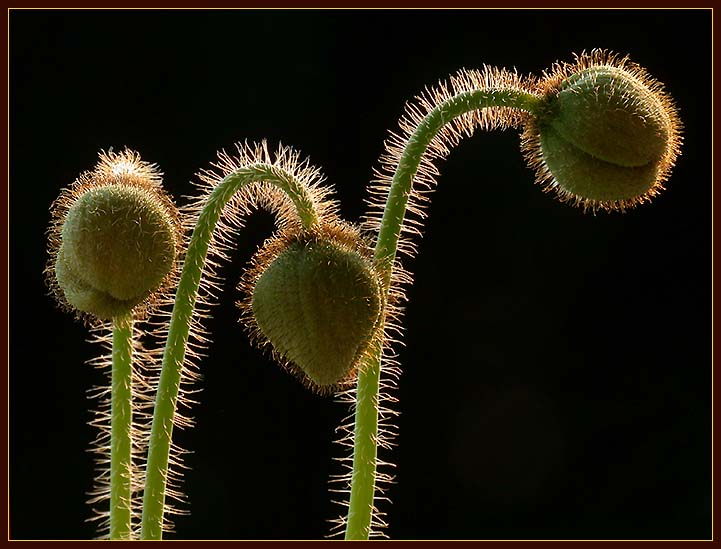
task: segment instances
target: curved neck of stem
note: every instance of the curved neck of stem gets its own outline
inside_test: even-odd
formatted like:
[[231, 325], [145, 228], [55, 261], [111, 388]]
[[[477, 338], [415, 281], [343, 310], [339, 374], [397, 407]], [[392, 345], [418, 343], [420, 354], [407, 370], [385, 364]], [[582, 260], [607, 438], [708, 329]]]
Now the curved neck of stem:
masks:
[[[535, 113], [539, 105], [539, 97], [513, 89], [480, 89], [459, 94], [438, 105], [425, 117], [407, 141], [391, 183], [376, 243], [374, 258], [377, 264], [382, 267], [386, 294], [390, 287], [393, 266], [397, 251], [398, 243], [414, 178], [419, 168], [423, 155], [433, 139], [446, 123], [465, 113], [487, 107], [511, 107]], [[367, 540], [370, 534], [374, 509], [378, 430], [378, 410], [382, 347], [379, 343], [360, 371], [358, 376], [355, 421], [353, 465], [349, 506], [345, 536], [345, 540]]]
[[299, 218], [304, 229], [309, 229], [318, 223], [318, 216], [310, 193], [299, 181], [290, 174], [270, 164], [259, 163], [244, 167], [229, 175], [219, 183], [209, 196], [200, 214], [190, 240], [177, 290], [165, 349], [153, 416], [149, 445], [141, 529], [141, 540], [162, 540], [163, 518], [167, 486], [169, 455], [179, 390], [188, 339], [198, 290], [213, 232], [220, 218], [223, 208], [237, 191], [253, 183], [262, 182], [271, 183], [286, 193], [295, 205]]
[[437, 106], [426, 116], [408, 140], [392, 180], [376, 243], [375, 254], [375, 261], [384, 268], [386, 275], [386, 287], [390, 286], [390, 276], [396, 254], [398, 242], [405, 215], [407, 203], [412, 190], [413, 179], [419, 168], [422, 157], [432, 140], [447, 123], [465, 113], [487, 107], [510, 107], [535, 113], [540, 103], [538, 96], [512, 89], [506, 90], [482, 89], [459, 94]]

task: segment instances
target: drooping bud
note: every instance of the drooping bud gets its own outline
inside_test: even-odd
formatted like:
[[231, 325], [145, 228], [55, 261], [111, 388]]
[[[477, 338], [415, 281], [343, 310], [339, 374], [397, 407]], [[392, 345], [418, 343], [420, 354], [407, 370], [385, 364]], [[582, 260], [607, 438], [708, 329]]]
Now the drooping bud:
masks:
[[625, 59], [619, 60], [613, 55], [603, 51], [594, 50], [591, 54], [578, 56], [575, 64], [559, 64], [540, 80], [538, 93], [544, 98], [543, 113], [527, 126], [523, 138], [523, 149], [530, 164], [536, 169], [539, 181], [556, 191], [563, 201], [569, 200], [586, 208], [611, 210], [632, 207], [658, 195], [680, 151], [680, 123], [671, 99], [664, 93], [661, 84], [649, 77], [643, 69]]
[[245, 275], [243, 284], [247, 297], [240, 305], [257, 341], [262, 345], [270, 345], [275, 356], [307, 385], [320, 392], [326, 392], [344, 385], [355, 377], [359, 361], [378, 332], [384, 306], [383, 293], [379, 275], [374, 268], [368, 246], [353, 228], [341, 223], [333, 223], [310, 233], [297, 235], [283, 234], [274, 238], [255, 255], [253, 268]]
[[170, 280], [182, 238], [177, 210], [160, 186], [160, 175], [154, 166], [141, 161], [136, 153], [127, 150], [122, 153], [101, 153], [99, 163], [93, 171], [83, 173], [69, 189], [64, 190], [53, 206], [53, 222], [50, 232], [50, 262], [47, 269], [50, 284], [62, 305], [74, 310], [81, 316], [107, 320], [119, 315], [142, 312]]

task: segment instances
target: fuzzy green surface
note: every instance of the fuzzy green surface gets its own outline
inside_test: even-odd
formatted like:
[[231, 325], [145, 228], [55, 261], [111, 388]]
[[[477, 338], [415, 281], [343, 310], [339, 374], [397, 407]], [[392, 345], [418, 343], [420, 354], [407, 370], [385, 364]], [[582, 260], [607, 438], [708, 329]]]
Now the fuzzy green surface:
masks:
[[79, 311], [89, 313], [103, 320], [109, 320], [117, 316], [129, 313], [140, 300], [119, 300], [114, 298], [106, 292], [96, 290], [92, 287], [81, 277], [75, 273], [66, 261], [64, 245], [60, 246], [55, 265], [55, 274], [59, 285], [62, 289], [66, 300], [72, 307]]
[[[101, 309], [111, 300], [138, 303], [156, 289], [170, 270], [175, 257], [175, 238], [173, 225], [163, 208], [163, 204], [147, 191], [136, 187], [110, 185], [89, 190], [79, 197], [68, 212], [62, 230], [62, 253], [66, 275], [72, 272], [74, 290], [82, 287], [92, 290], [84, 292], [84, 300], [88, 301], [87, 307], [92, 308], [92, 301], [96, 298]], [[57, 280], [63, 285], [59, 275]]]
[[314, 384], [320, 387], [332, 386], [345, 378], [369, 343], [381, 309], [380, 286], [368, 261], [355, 253], [344, 250], [330, 243], [315, 242], [306, 244], [294, 243], [272, 262], [258, 280], [253, 293], [252, 306], [258, 326], [278, 353], [301, 369]]
[[547, 122], [557, 134], [581, 151], [597, 159], [622, 167], [639, 167], [654, 163], [661, 159], [667, 146], [669, 137], [661, 103], [639, 80], [621, 69], [614, 67], [593, 67], [572, 75], [563, 85], [559, 94], [549, 101], [549, 107], [552, 113]]
[[597, 201], [606, 201], [627, 200], [643, 195], [654, 185], [657, 175], [657, 164], [649, 164], [638, 167], [624, 167], [598, 159], [582, 151], [563, 138], [553, 128], [547, 128], [541, 132], [541, 146], [545, 163], [559, 185], [563, 190], [576, 196]]

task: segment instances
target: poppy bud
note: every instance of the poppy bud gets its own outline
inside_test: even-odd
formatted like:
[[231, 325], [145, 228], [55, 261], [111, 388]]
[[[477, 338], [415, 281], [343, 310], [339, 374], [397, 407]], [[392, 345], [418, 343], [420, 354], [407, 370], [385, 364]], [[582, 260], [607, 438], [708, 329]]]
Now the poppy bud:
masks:
[[339, 223], [330, 227], [326, 226], [311, 234], [283, 235], [274, 239], [256, 255], [254, 267], [246, 279], [247, 301], [240, 306], [245, 308], [258, 340], [270, 343], [274, 352], [292, 372], [300, 376], [306, 384], [322, 392], [342, 385], [353, 378], [359, 361], [377, 332], [383, 307], [382, 286], [366, 245], [354, 230]]
[[159, 185], [159, 175], [151, 165], [140, 161], [135, 153], [126, 151], [120, 154], [101, 154], [101, 161], [93, 172], [85, 172], [71, 188], [63, 192], [53, 208], [54, 224], [51, 230], [51, 263], [48, 268], [51, 275], [51, 283], [60, 302], [82, 314], [105, 320], [132, 312], [137, 305], [149, 302], [167, 281], [174, 266], [181, 238], [177, 210]]
[[561, 198], [590, 209], [624, 209], [645, 201], [659, 193], [679, 152], [680, 140], [680, 124], [673, 104], [660, 85], [636, 65], [601, 51], [596, 51], [579, 56], [575, 64], [558, 65], [540, 81], [539, 90], [544, 102], [539, 116], [525, 128], [523, 147], [530, 164], [536, 168], [539, 180], [555, 190]]

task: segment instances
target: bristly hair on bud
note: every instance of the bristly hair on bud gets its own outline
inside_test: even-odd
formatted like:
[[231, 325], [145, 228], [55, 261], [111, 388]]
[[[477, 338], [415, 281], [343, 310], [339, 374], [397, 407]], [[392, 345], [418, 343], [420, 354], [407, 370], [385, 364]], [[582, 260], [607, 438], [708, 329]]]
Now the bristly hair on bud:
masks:
[[594, 212], [630, 209], [651, 199], [660, 193], [680, 152], [682, 126], [673, 101], [661, 84], [635, 63], [604, 50], [595, 49], [575, 56], [574, 63], [558, 62], [538, 80], [534, 92], [543, 98], [544, 104], [538, 117], [528, 121], [522, 136], [522, 150], [530, 166], [536, 171], [537, 181], [548, 191], [554, 191], [561, 200]]
[[342, 221], [324, 222], [310, 231], [283, 231], [266, 241], [254, 257], [240, 284], [244, 299], [237, 303], [242, 313], [241, 319], [250, 333], [251, 341], [261, 348], [270, 350], [273, 357], [281, 366], [299, 379], [303, 385], [320, 394], [331, 394], [353, 385], [359, 366], [373, 339], [378, 337], [383, 316], [384, 302], [381, 274], [373, 262], [372, 249], [356, 227]]
[[171, 198], [161, 187], [162, 175], [155, 165], [142, 161], [138, 153], [126, 149], [120, 153], [100, 151], [99, 161], [93, 170], [82, 173], [73, 184], [63, 190], [51, 207], [51, 223], [48, 233], [49, 260], [45, 270], [47, 284], [62, 308], [74, 312], [77, 317], [93, 325], [119, 315], [131, 314], [136, 319], [145, 318], [156, 303], [173, 287], [183, 240], [179, 213]]

